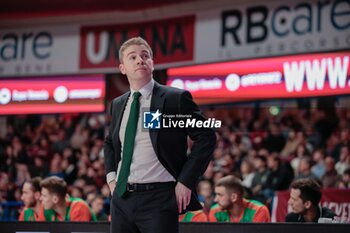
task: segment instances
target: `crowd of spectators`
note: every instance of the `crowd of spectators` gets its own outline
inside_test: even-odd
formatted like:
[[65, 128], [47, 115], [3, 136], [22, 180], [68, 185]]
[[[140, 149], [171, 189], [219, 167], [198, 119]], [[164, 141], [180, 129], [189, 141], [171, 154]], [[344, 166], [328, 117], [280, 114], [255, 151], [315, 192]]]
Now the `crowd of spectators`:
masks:
[[[275, 191], [288, 189], [293, 179], [309, 177], [318, 179], [323, 187], [344, 188], [350, 188], [350, 109], [344, 108], [310, 109], [288, 108], [282, 109], [276, 114], [271, 114], [269, 108], [243, 107], [224, 107], [213, 109], [203, 109], [206, 116], [222, 120], [222, 127], [217, 130], [217, 146], [213, 154], [213, 158], [198, 187], [200, 196], [204, 204], [204, 211], [207, 212], [213, 201], [213, 183], [222, 177], [232, 174], [242, 178], [248, 196], [261, 201], [268, 205], [271, 201]], [[24, 182], [35, 176], [46, 177], [54, 175], [61, 177], [68, 183], [70, 196], [84, 198], [104, 220], [108, 214], [109, 189], [105, 181], [103, 143], [109, 120], [108, 116], [104, 114], [59, 114], [57, 115], [31, 115], [2, 117], [0, 124], [0, 203], [15, 201], [20, 202], [21, 188]], [[0, 220], [2, 214], [0, 208]]]

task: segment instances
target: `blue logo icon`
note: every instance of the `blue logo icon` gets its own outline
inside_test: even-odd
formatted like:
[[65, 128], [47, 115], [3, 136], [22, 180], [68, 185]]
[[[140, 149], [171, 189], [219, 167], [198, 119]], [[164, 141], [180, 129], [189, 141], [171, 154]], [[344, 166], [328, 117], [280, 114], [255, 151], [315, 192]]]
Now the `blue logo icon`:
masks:
[[158, 109], [156, 112], [144, 112], [143, 127], [145, 129], [160, 129], [161, 127], [161, 114]]

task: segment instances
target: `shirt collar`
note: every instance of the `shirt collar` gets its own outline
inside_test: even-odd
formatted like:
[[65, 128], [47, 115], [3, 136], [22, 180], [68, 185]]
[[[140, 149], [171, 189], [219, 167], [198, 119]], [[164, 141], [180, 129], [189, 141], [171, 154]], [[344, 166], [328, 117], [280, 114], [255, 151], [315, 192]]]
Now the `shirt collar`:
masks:
[[[153, 90], [154, 85], [154, 81], [152, 78], [150, 81], [139, 90], [137, 90], [141, 93], [142, 97], [147, 98], [149, 97]], [[136, 90], [133, 90], [131, 87], [130, 89], [131, 93], [130, 95], [132, 96], [135, 91], [136, 93]]]

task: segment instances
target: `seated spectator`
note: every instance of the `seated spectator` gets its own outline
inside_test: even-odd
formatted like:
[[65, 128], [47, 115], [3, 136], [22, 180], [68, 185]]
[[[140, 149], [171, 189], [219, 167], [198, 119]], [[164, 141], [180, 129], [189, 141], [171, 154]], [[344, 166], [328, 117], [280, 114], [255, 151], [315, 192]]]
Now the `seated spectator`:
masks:
[[338, 182], [337, 187], [341, 189], [350, 189], [350, 168], [346, 169], [348, 170], [345, 170], [342, 176], [340, 181]]
[[250, 189], [252, 186], [252, 182], [255, 174], [253, 170], [253, 166], [251, 162], [248, 158], [244, 158], [242, 161], [240, 168], [240, 170], [242, 177], [242, 185], [245, 187]]
[[334, 188], [339, 180], [340, 180], [340, 177], [335, 169], [335, 165], [333, 157], [329, 156], [325, 158], [325, 163], [326, 171], [324, 175], [321, 180], [322, 182], [323, 188]]
[[40, 186], [41, 178], [39, 177], [35, 177], [30, 180], [25, 182], [22, 188], [22, 192], [21, 199], [24, 203], [24, 207], [20, 214], [19, 219], [19, 221], [39, 221], [39, 217], [42, 220], [46, 220], [46, 218], [48, 218], [52, 215], [52, 211], [48, 210], [43, 211], [45, 210], [44, 209], [40, 202]]
[[221, 179], [216, 183], [215, 190], [216, 195], [215, 200], [218, 204], [212, 207], [209, 216], [209, 221], [212, 222], [270, 222], [270, 216], [268, 208], [260, 202], [247, 200], [243, 197], [244, 193], [244, 188], [239, 179], [233, 176], [226, 176]]
[[305, 157], [308, 157], [306, 146], [302, 144], [299, 144], [296, 150], [296, 154], [295, 158], [292, 159], [290, 163], [291, 163], [291, 166], [293, 169], [296, 177], [297, 176], [299, 175], [299, 168], [301, 159]]
[[255, 157], [254, 162], [254, 166], [255, 170], [254, 177], [252, 181], [252, 187], [251, 187], [253, 198], [263, 202], [267, 201], [262, 192], [264, 186], [265, 188], [270, 171], [267, 168], [267, 161], [266, 157], [262, 155], [259, 155]]
[[198, 187], [198, 197], [201, 203], [202, 202], [203, 204], [203, 212], [208, 216], [211, 208], [214, 203], [214, 192], [212, 183], [208, 180], [203, 180], [199, 182]]
[[106, 221], [108, 220], [108, 216], [105, 213], [103, 209], [104, 205], [104, 200], [102, 196], [100, 195], [96, 195], [96, 193], [90, 202], [91, 209], [92, 211], [95, 215], [97, 219], [97, 221]]
[[285, 162], [281, 160], [280, 156], [276, 153], [272, 153], [268, 158], [268, 167], [270, 171], [270, 173], [268, 177], [266, 186], [265, 187], [274, 190], [272, 191], [284, 190], [288, 189], [290, 184], [292, 181], [294, 176], [293, 171], [289, 163], [285, 163]]
[[325, 155], [323, 151], [323, 150], [318, 149], [313, 152], [313, 157], [312, 157], [314, 164], [311, 169], [312, 173], [319, 179], [321, 179], [323, 175], [324, 175], [326, 171], [324, 159]]
[[52, 176], [44, 179], [40, 184], [41, 186], [41, 197], [40, 199], [43, 205], [45, 210], [53, 209], [55, 215], [48, 221], [96, 221], [96, 217], [91, 211], [89, 207], [86, 202], [81, 199], [77, 198], [69, 198], [67, 194], [67, 187], [66, 182], [62, 179], [56, 176]]
[[343, 174], [346, 169], [350, 168], [350, 154], [349, 147], [347, 146], [342, 146], [340, 150], [340, 157], [338, 162], [336, 163], [335, 168], [338, 174], [341, 175]]
[[286, 222], [317, 222], [321, 218], [328, 218], [333, 219], [337, 215], [326, 207], [320, 207], [319, 205], [322, 195], [321, 188], [319, 184], [315, 180], [309, 179], [300, 179], [293, 182], [291, 186], [290, 198], [288, 202], [292, 209], [292, 213], [288, 214], [285, 219]]
[[317, 177], [312, 173], [311, 168], [311, 164], [312, 162], [310, 157], [306, 156], [302, 158], [301, 159], [299, 165], [298, 171], [298, 175], [294, 178], [297, 179], [309, 178], [312, 179], [317, 179]]

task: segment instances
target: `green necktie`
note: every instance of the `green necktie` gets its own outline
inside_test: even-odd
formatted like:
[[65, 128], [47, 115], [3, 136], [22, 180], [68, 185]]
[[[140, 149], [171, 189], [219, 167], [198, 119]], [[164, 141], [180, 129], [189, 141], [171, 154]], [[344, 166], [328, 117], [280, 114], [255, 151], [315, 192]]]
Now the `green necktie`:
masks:
[[139, 98], [141, 95], [140, 91], [133, 94], [133, 101], [131, 105], [130, 112], [126, 127], [123, 147], [123, 151], [121, 168], [119, 172], [119, 175], [117, 183], [117, 196], [122, 197], [126, 191], [126, 186], [130, 171], [130, 167], [132, 159], [135, 138], [139, 115]]

